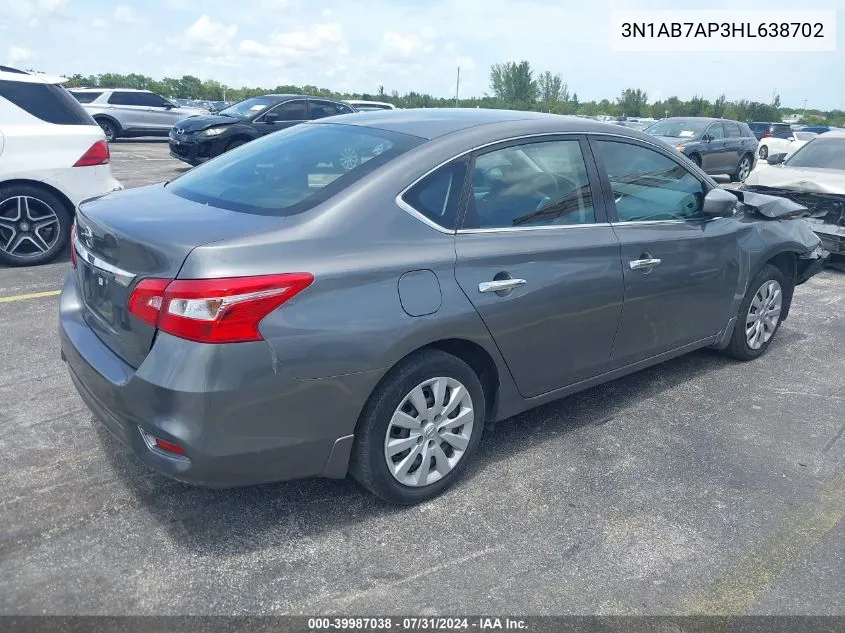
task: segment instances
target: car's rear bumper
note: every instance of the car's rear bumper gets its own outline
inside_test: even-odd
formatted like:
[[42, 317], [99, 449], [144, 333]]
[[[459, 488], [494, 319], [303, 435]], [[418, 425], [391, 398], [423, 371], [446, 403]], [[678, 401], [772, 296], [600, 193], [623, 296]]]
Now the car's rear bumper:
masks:
[[[66, 362], [75, 388], [99, 421], [144, 463], [167, 476], [195, 485], [230, 487], [314, 476], [342, 477], [346, 474], [355, 423], [377, 376], [362, 374], [319, 380], [299, 381], [285, 374], [265, 342], [212, 346], [188, 342], [160, 333], [145, 361], [135, 370], [105, 346], [86, 323], [87, 315], [72, 275], [66, 280], [60, 301], [60, 326], [61, 356]], [[150, 446], [151, 435], [179, 445], [185, 450], [185, 458], [170, 454]]]

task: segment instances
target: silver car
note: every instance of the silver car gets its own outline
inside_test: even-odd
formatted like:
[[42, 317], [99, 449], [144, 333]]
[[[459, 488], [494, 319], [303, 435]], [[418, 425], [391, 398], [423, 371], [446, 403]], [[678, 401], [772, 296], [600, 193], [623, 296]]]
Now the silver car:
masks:
[[152, 92], [144, 90], [124, 89], [77, 88], [69, 90], [101, 126], [109, 142], [121, 137], [156, 136], [167, 136], [175, 123], [189, 117], [208, 114], [208, 110], [179, 105]]
[[[478, 447], [485, 424], [699, 348], [714, 347], [746, 361], [765, 353], [790, 309], [794, 288], [820, 270], [827, 255], [796, 204], [776, 197], [723, 190], [692, 162], [647, 134], [618, 126], [547, 114], [469, 109], [355, 113], [303, 123], [245, 144], [167, 183], [113, 194], [80, 205], [74, 240], [75, 266], [65, 282], [60, 302], [61, 349], [78, 392], [103, 424], [149, 466], [176, 479], [202, 485], [231, 486], [311, 476], [342, 478], [350, 471], [367, 489], [392, 502], [413, 503], [436, 496], [459, 476]], [[343, 147], [376, 149], [348, 171], [334, 161]]]

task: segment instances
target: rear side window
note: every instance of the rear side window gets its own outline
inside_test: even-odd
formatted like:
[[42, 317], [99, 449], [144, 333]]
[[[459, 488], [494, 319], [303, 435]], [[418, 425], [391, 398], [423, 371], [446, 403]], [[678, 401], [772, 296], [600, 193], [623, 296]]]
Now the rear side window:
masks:
[[739, 138], [743, 136], [743, 133], [738, 124], [730, 122], [723, 123], [727, 138]]
[[323, 118], [353, 111], [350, 109], [345, 109], [339, 104], [331, 102], [311, 100], [311, 118], [316, 119]]
[[102, 95], [102, 92], [77, 92], [71, 91], [71, 94], [81, 103], [86, 104], [91, 103], [95, 100]]
[[[425, 141], [418, 137], [362, 127], [327, 124], [305, 124], [291, 127], [250, 142], [180, 176], [167, 187], [172, 193], [193, 201], [239, 212], [278, 216], [288, 216], [305, 211], [325, 201], [398, 156]], [[349, 156], [356, 158], [350, 163]]]
[[68, 91], [60, 85], [0, 80], [0, 97], [4, 98], [33, 116], [48, 123], [63, 125], [95, 125], [94, 120]]
[[138, 101], [136, 97], [136, 93], [124, 92], [113, 92], [108, 99], [108, 104], [119, 105], [138, 105]]
[[457, 212], [463, 187], [467, 166], [465, 161], [460, 161], [442, 167], [426, 177], [409, 190], [403, 197], [404, 201], [421, 214], [439, 226], [449, 229], [455, 229], [457, 224]]

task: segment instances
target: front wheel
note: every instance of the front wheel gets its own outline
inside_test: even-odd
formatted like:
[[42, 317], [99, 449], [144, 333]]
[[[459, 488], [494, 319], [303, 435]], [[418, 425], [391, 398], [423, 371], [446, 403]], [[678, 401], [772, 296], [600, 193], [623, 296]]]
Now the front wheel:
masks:
[[454, 482], [477, 449], [481, 437], [485, 416], [485, 401], [483, 389], [475, 372], [460, 359], [439, 350], [427, 350], [408, 358], [389, 373], [370, 398], [357, 428], [350, 466], [351, 473], [359, 483], [381, 498], [397, 504], [413, 504], [427, 500], [439, 494]]
[[97, 122], [103, 131], [108, 142], [112, 142], [118, 138], [119, 134], [118, 128], [116, 124], [109, 120], [100, 118]]
[[767, 265], [755, 278], [751, 283], [740, 307], [731, 341], [726, 351], [731, 357], [744, 361], [755, 359], [765, 353], [779, 328], [784, 307], [784, 297], [790, 289], [782, 271], [773, 265]]
[[21, 266], [41, 264], [51, 261], [61, 252], [69, 238], [71, 223], [71, 212], [59, 198], [47, 190], [28, 185], [18, 185], [7, 187], [0, 187], [0, 262], [13, 266]]

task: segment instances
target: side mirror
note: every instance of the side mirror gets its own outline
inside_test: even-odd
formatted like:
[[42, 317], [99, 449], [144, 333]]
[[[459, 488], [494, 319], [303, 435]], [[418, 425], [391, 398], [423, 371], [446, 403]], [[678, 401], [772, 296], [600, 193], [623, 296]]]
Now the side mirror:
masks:
[[273, 124], [277, 123], [280, 119], [279, 114], [274, 112], [269, 112], [264, 115], [264, 122], [269, 124]]
[[714, 138], [708, 133], [707, 133], [702, 136], [702, 141], [710, 143], [709, 142]]
[[788, 136], [786, 140], [790, 142], [793, 142], [795, 140], [794, 136]]
[[167, 102], [164, 106], [165, 109], [169, 110], [173, 109], [177, 107], [179, 107], [172, 103]]
[[768, 155], [767, 162], [770, 165], [775, 165], [782, 164], [787, 156], [787, 153], [778, 153], [776, 154]]
[[738, 201], [737, 197], [728, 191], [722, 188], [714, 188], [707, 193], [703, 202], [702, 212], [705, 217], [727, 217], [731, 216]]

